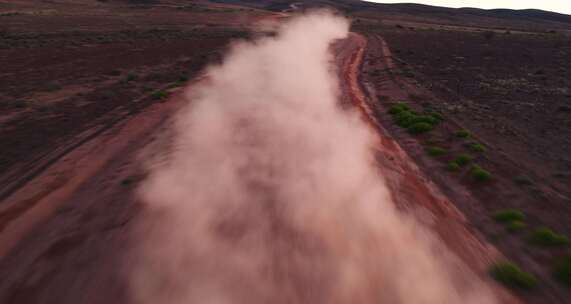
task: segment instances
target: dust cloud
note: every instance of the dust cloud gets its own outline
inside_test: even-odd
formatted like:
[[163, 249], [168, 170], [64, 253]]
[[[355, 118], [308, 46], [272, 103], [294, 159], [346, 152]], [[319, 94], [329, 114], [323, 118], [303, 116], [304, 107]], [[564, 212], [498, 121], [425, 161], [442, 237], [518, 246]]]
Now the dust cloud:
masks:
[[[460, 262], [450, 263], [441, 244], [415, 221], [395, 209], [383, 180], [382, 172], [375, 168], [372, 148], [376, 137], [355, 110], [342, 109], [338, 104], [339, 90], [330, 47], [331, 42], [348, 36], [349, 22], [328, 12], [315, 12], [287, 20], [277, 27], [277, 35], [235, 45], [220, 66], [210, 67], [208, 81], [194, 88], [189, 106], [180, 112], [176, 121], [174, 147], [168, 162], [155, 167], [139, 192], [146, 206], [140, 228], [137, 232], [138, 245], [130, 274], [134, 303], [188, 304], [325, 303], [384, 303], [397, 304], [494, 303], [493, 298], [482, 282], [465, 270]], [[463, 273], [461, 281], [456, 273]]]

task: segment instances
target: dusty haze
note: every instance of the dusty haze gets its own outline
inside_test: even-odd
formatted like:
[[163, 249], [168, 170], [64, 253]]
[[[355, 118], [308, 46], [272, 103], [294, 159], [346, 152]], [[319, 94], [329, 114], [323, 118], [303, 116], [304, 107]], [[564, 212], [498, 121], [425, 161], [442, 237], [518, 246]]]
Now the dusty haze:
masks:
[[371, 148], [375, 143], [376, 137], [355, 111], [341, 109], [338, 105], [338, 87], [329, 47], [332, 41], [348, 36], [349, 21], [325, 12], [316, 12], [289, 20], [278, 27], [278, 36], [237, 44], [226, 57], [224, 64], [209, 69], [209, 81], [193, 89], [192, 102], [178, 116], [175, 129], [174, 150], [166, 163], [153, 169], [149, 178], [139, 189], [146, 208], [136, 237], [140, 243], [133, 257], [134, 265], [130, 278], [135, 303], [189, 304], [326, 303], [387, 303], [394, 304], [495, 303], [485, 285], [443, 249], [442, 245], [414, 220], [395, 210], [379, 170], [375, 167]]

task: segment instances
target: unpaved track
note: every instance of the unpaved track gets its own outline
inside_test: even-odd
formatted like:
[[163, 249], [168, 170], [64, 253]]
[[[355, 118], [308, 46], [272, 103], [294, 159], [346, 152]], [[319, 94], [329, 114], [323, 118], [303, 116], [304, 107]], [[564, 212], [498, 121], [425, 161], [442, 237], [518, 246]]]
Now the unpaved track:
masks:
[[[140, 208], [133, 191], [138, 181], [144, 177], [137, 157], [140, 151], [151, 143], [165, 123], [183, 100], [174, 96], [169, 102], [155, 105], [113, 127], [61, 157], [5, 199], [0, 210], [0, 217], [6, 224], [0, 232], [0, 274], [0, 303], [74, 303], [129, 303], [123, 266], [128, 262], [130, 224]], [[481, 242], [466, 228], [465, 219], [420, 171], [397, 144], [375, 120], [359, 81], [360, 67], [367, 41], [362, 36], [352, 35], [348, 40], [336, 46], [344, 106], [357, 106], [363, 111], [363, 119], [379, 132], [378, 159], [379, 169], [385, 172], [393, 195], [400, 208], [418, 214], [420, 219], [430, 225], [458, 256], [476, 272], [481, 273], [498, 252]], [[8, 212], [30, 204], [34, 206], [18, 212]]]

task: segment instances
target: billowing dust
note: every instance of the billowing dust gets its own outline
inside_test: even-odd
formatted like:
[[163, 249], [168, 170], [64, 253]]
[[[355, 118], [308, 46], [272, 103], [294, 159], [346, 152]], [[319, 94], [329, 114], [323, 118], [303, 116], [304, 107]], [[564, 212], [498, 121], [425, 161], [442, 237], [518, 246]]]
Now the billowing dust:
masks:
[[397, 304], [494, 303], [493, 297], [483, 283], [445, 250], [439, 242], [413, 219], [396, 210], [373, 157], [374, 135], [355, 110], [341, 109], [338, 104], [339, 89], [329, 47], [333, 41], [348, 36], [348, 20], [326, 12], [314, 12], [285, 21], [277, 27], [277, 35], [235, 45], [221, 65], [208, 69], [209, 80], [193, 90], [192, 102], [178, 116], [175, 128], [174, 148], [167, 163], [152, 169], [150, 177], [139, 189], [146, 208], [136, 238], [139, 244], [135, 253], [130, 278], [134, 303], [189, 304], [328, 303], [384, 303]]

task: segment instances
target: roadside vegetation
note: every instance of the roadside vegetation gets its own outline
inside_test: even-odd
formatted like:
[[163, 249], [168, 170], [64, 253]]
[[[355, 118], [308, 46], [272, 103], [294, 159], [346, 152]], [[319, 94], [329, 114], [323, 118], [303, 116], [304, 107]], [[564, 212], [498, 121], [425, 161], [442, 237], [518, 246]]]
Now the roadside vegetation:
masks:
[[538, 246], [547, 247], [558, 247], [567, 245], [569, 242], [569, 238], [562, 234], [555, 232], [549, 228], [542, 227], [534, 230], [529, 237], [529, 241], [534, 244]]
[[497, 281], [510, 288], [521, 289], [527, 290], [532, 289], [538, 285], [538, 281], [534, 275], [530, 273], [526, 272], [522, 270], [516, 265], [510, 262], [499, 262], [491, 267], [490, 272], [491, 276]]
[[456, 137], [463, 138], [469, 138], [471, 136], [470, 132], [469, 132], [466, 130], [460, 130], [455, 133]]
[[485, 152], [486, 150], [486, 149], [482, 144], [473, 142], [475, 143], [470, 143], [466, 144], [466, 147], [473, 152]]
[[407, 129], [411, 134], [419, 134], [426, 133], [434, 129], [440, 122], [442, 118], [441, 114], [429, 112], [423, 113], [419, 113], [413, 110], [405, 103], [399, 102], [391, 107], [389, 110], [389, 114], [393, 116], [394, 121], [399, 127]]
[[162, 100], [168, 97], [168, 93], [166, 91], [160, 90], [159, 91], [155, 91], [155, 92], [151, 94], [151, 98], [154, 100]]
[[493, 218], [495, 220], [498, 222], [503, 223], [508, 223], [514, 221], [522, 221], [526, 219], [525, 215], [522, 211], [515, 209], [504, 209], [498, 211], [494, 213]]
[[478, 165], [473, 165], [470, 172], [470, 175], [473, 180], [479, 182], [483, 182], [488, 181], [492, 179], [492, 174]]
[[460, 154], [452, 161], [459, 165], [458, 166], [462, 167], [466, 165], [471, 162], [474, 158], [473, 156], [466, 154]]
[[449, 152], [445, 149], [440, 147], [435, 146], [431, 146], [426, 148], [427, 153], [431, 156], [436, 157], [444, 155], [445, 155]]
[[526, 216], [522, 211], [515, 209], [504, 209], [495, 212], [491, 217], [497, 222], [504, 225], [504, 226], [508, 231], [513, 233], [518, 232], [528, 227], [525, 222]]

